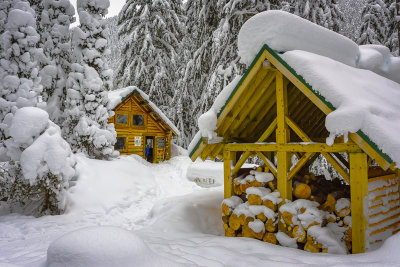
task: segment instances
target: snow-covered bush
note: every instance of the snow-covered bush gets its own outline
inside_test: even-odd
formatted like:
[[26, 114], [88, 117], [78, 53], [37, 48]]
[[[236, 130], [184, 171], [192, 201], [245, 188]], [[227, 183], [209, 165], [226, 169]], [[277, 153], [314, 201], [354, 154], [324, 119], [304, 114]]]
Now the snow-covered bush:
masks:
[[113, 146], [116, 140], [116, 133], [113, 126], [108, 124], [108, 119], [113, 115], [108, 109], [108, 91], [111, 86], [112, 71], [107, 66], [102, 56], [108, 53], [106, 36], [107, 32], [106, 27], [102, 18], [106, 15], [109, 4], [109, 0], [82, 0], [77, 2], [78, 12], [81, 23], [79, 27], [74, 28], [72, 35], [73, 51], [71, 70], [67, 82], [67, 92], [65, 114], [65, 120], [63, 126], [63, 134], [66, 139], [71, 145], [72, 149], [77, 152], [82, 152], [91, 157], [100, 158], [107, 158], [113, 155], [114, 150]]
[[56, 214], [63, 210], [65, 206], [66, 197], [65, 193], [69, 186], [69, 182], [75, 175], [75, 170], [76, 160], [68, 144], [61, 136], [61, 131], [59, 127], [50, 120], [47, 112], [41, 109], [34, 107], [24, 107], [15, 112], [8, 121], [9, 137], [5, 142], [7, 150], [7, 155], [11, 160], [7, 163], [1, 164], [2, 170], [5, 175], [0, 183], [5, 186], [4, 192], [1, 192], [0, 198], [6, 198], [10, 202], [19, 203], [25, 206], [34, 206], [33, 210], [28, 211], [36, 215], [46, 213]]

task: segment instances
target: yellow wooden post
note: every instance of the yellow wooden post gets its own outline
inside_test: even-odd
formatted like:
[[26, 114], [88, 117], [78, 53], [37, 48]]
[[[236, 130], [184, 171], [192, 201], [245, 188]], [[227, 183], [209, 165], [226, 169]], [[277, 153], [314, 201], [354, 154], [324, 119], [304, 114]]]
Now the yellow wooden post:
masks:
[[363, 153], [349, 153], [350, 169], [350, 178], [351, 200], [352, 231], [352, 253], [361, 253], [365, 252], [366, 239], [365, 235], [367, 224], [366, 214], [364, 213], [366, 204], [365, 202], [368, 191], [368, 175], [367, 154]]
[[167, 160], [171, 159], [172, 153], [172, 133], [171, 131], [168, 133], [167, 142], [166, 144], [168, 144], [168, 150], [167, 154], [168, 152], [166, 159]]
[[237, 152], [232, 152], [225, 149], [224, 150], [224, 198], [228, 198], [232, 196], [233, 194], [232, 180], [234, 178], [232, 174], [233, 166], [235, 166], [235, 165], [237, 161], [237, 157], [236, 159]]
[[[288, 113], [287, 98], [287, 83], [284, 83], [284, 79], [282, 73], [278, 72], [276, 74], [276, 79], [277, 117], [276, 142], [278, 144], [287, 144], [290, 140], [290, 131], [285, 121], [285, 117], [286, 117]], [[283, 151], [277, 151], [277, 187], [283, 200], [287, 199], [292, 200], [292, 182], [289, 180], [287, 175], [290, 168], [290, 153]], [[283, 225], [279, 222], [279, 229], [283, 230], [284, 229]]]

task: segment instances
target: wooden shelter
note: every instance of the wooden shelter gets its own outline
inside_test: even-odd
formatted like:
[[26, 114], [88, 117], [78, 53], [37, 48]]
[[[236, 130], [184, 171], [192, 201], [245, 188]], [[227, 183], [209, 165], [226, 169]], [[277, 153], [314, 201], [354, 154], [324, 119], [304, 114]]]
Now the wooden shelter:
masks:
[[[218, 115], [216, 134], [223, 140], [218, 143], [208, 143], [207, 138], [199, 138], [193, 149], [189, 152], [192, 160], [218, 157], [224, 160], [224, 197], [228, 198], [234, 195], [232, 181], [238, 174], [242, 166], [249, 157], [256, 155], [264, 162], [265, 166], [277, 179], [277, 187], [282, 199], [292, 199], [292, 179], [301, 170], [308, 167], [321, 153], [350, 186], [351, 196], [352, 234], [352, 253], [360, 253], [365, 251], [369, 236], [385, 233], [390, 236], [400, 229], [400, 212], [398, 179], [399, 171], [389, 156], [381, 151], [369, 137], [361, 131], [349, 133], [347, 143], [343, 138], [337, 138], [332, 146], [325, 143], [329, 133], [325, 127], [325, 117], [336, 108], [319, 94], [274, 51], [269, 46], [264, 45], [225, 103]], [[372, 209], [386, 204], [380, 200], [389, 195], [393, 206], [387, 211], [374, 214]], [[378, 186], [368, 188], [370, 184], [379, 180], [386, 182]], [[297, 164], [291, 167], [291, 158], [294, 154], [298, 159]], [[380, 167], [371, 168], [372, 162]], [[373, 191], [373, 197], [366, 197]], [[273, 163], [276, 158], [277, 166]], [[369, 220], [372, 216], [376, 220]], [[343, 158], [344, 153], [348, 156]]]
[[134, 86], [125, 88], [109, 92], [109, 98], [115, 114], [109, 119], [109, 123], [114, 123], [115, 129], [117, 133], [117, 141], [114, 147], [123, 155], [136, 154], [145, 158], [145, 147], [146, 143], [150, 147], [152, 158], [150, 161], [155, 163], [161, 161], [171, 159], [171, 140], [173, 136], [179, 135], [179, 131], [160, 110], [156, 107], [154, 103], [150, 101], [147, 95]]

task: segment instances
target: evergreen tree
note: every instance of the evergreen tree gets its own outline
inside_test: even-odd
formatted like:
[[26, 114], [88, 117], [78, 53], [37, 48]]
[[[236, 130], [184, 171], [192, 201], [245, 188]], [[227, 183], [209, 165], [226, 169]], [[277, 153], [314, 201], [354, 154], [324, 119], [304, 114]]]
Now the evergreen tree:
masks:
[[80, 22], [80, 26], [75, 28], [72, 34], [73, 50], [73, 61], [67, 82], [67, 93], [65, 113], [65, 119], [63, 127], [64, 136], [71, 145], [74, 151], [84, 153], [90, 157], [99, 158], [109, 158], [113, 153], [113, 147], [116, 137], [116, 133], [113, 126], [108, 124], [108, 118], [112, 115], [108, 108], [108, 91], [111, 87], [111, 82], [112, 72], [107, 66], [102, 57], [109, 52], [107, 49], [107, 32], [103, 18], [107, 14], [107, 10], [109, 6], [109, 0], [78, 0], [77, 5]]
[[319, 25], [334, 31], [339, 32], [344, 19], [343, 15], [339, 8], [338, 0], [290, 0], [290, 7], [288, 11]]
[[5, 26], [5, 32], [0, 36], [1, 44], [0, 84], [2, 124], [1, 122], [2, 137], [0, 157], [3, 162], [0, 166], [1, 177], [0, 182], [0, 199], [4, 199], [13, 204], [18, 204], [25, 208], [29, 206], [29, 213], [35, 215], [46, 213], [59, 213], [64, 206], [66, 197], [65, 192], [69, 185], [69, 181], [75, 174], [75, 160], [67, 143], [62, 139], [59, 127], [49, 120], [48, 113], [36, 106], [44, 106], [37, 100], [42, 89], [38, 75], [38, 68], [36, 56], [40, 56], [40, 50], [35, 49], [40, 38], [36, 30], [35, 13], [27, 1], [19, 0], [14, 0], [8, 11], [7, 22]]
[[393, 55], [398, 56], [400, 55], [399, 52], [399, 43], [400, 23], [400, 19], [397, 23], [396, 17], [396, 13], [398, 17], [400, 15], [400, 11], [398, 11], [400, 7], [400, 3], [399, 2], [397, 10], [396, 8], [396, 1], [394, 0], [387, 0], [388, 16], [388, 27], [386, 37], [387, 35], [387, 39], [385, 43], [385, 44], [391, 51]]
[[19, 108], [26, 106], [37, 106], [38, 96], [41, 92], [42, 88], [38, 74], [37, 62], [34, 57], [37, 53], [36, 46], [39, 40], [39, 36], [36, 31], [35, 15], [34, 10], [30, 8], [29, 3], [22, 1], [15, 0], [9, 10], [7, 22], [5, 26], [5, 30], [0, 37], [1, 52], [0, 77], [0, 120], [3, 137], [7, 129], [7, 116], [11, 116]]
[[368, 0], [368, 1], [362, 12], [362, 24], [360, 32], [360, 36], [356, 42], [361, 45], [368, 44], [385, 44], [387, 39], [388, 19], [388, 11], [385, 3], [381, 0]]
[[185, 5], [186, 23], [186, 29], [187, 33], [184, 37], [182, 42], [183, 46], [181, 58], [185, 64], [181, 64], [180, 77], [177, 88], [172, 103], [173, 109], [170, 115], [181, 134], [178, 139], [178, 144], [186, 148], [197, 130], [197, 118], [206, 111], [200, 107], [199, 103], [202, 96], [202, 92], [206, 90], [206, 85], [211, 72], [212, 56], [211, 50], [213, 41], [212, 34], [216, 29], [220, 20], [217, 10], [217, 1], [207, 0], [188, 0]]
[[183, 33], [182, 18], [182, 9], [180, 0], [161, 0], [157, 1], [147, 0], [129, 0], [120, 12], [118, 21], [119, 27], [119, 36], [127, 40], [122, 52], [124, 56], [118, 70], [115, 81], [115, 87], [123, 87], [131, 85], [137, 86], [150, 96], [150, 98], [162, 111], [167, 113], [173, 97], [176, 84], [179, 59], [178, 52], [181, 48], [181, 41]]
[[43, 0], [45, 1], [30, 0], [31, 4], [34, 4], [37, 16], [37, 26], [40, 39], [38, 46], [42, 49], [43, 53], [39, 60], [41, 83], [43, 87], [42, 98], [44, 102], [47, 102], [47, 110], [50, 115], [51, 120], [60, 125], [62, 121], [62, 112], [63, 114], [66, 95], [66, 81], [68, 73], [70, 69], [70, 58], [71, 48], [69, 27], [75, 20], [74, 15], [75, 11], [69, 0]]

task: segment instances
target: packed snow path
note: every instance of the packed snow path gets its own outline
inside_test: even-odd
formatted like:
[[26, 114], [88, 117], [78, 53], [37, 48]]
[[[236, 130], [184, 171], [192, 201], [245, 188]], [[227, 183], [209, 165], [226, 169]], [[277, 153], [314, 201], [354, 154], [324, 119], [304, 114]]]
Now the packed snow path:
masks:
[[[0, 216], [0, 266], [45, 266], [47, 249], [50, 243], [66, 233], [89, 226], [110, 225], [134, 231], [150, 248], [153, 252], [179, 266], [352, 266], [394, 266], [399, 264], [400, 258], [396, 252], [400, 246], [400, 234], [386, 241], [382, 249], [361, 255], [339, 255], [313, 254], [298, 250], [277, 246], [247, 238], [223, 238], [220, 207], [223, 197], [222, 187], [203, 189], [186, 179], [186, 171], [191, 162], [188, 157], [176, 157], [166, 163], [150, 164], [139, 158], [132, 156], [110, 161], [99, 161], [78, 157], [78, 169], [80, 176], [75, 187], [69, 193], [71, 204], [66, 214], [59, 216], [48, 216], [37, 218], [13, 214]], [[97, 250], [95, 246], [88, 249]]]

